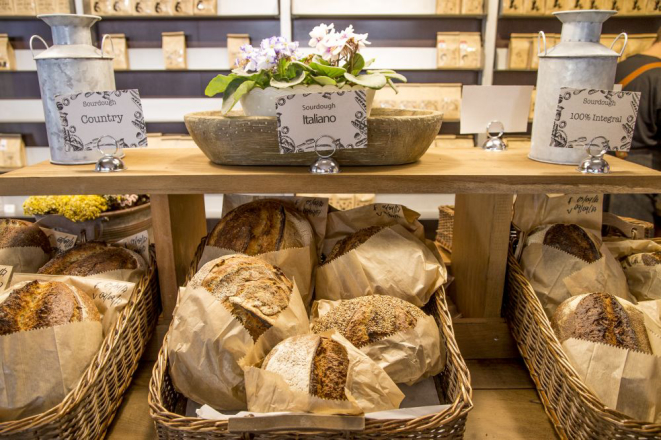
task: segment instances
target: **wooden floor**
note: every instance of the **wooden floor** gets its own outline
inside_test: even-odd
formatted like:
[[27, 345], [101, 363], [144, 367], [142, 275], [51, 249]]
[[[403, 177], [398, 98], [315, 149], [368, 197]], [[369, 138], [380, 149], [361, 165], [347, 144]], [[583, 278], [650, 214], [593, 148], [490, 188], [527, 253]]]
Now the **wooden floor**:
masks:
[[[520, 359], [486, 359], [484, 360], [466, 360], [471, 373], [474, 391], [473, 398], [475, 406], [468, 417], [465, 439], [514, 440], [553, 440], [557, 438], [539, 400], [533, 384], [524, 365]], [[146, 361], [142, 362], [126, 395], [124, 401], [108, 434], [107, 438], [111, 440], [139, 440], [155, 438], [155, 431], [149, 415], [147, 402], [148, 388], [153, 364]]]

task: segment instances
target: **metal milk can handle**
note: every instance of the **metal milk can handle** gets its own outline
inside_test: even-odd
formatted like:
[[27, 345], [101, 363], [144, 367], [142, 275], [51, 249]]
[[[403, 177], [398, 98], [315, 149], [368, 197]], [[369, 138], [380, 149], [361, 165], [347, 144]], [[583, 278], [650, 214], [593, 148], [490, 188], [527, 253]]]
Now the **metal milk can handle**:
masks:
[[621, 51], [619, 54], [620, 58], [622, 56], [625, 50], [628, 40], [628, 36], [625, 32], [621, 33], [615, 38], [610, 47], [611, 51], [615, 45], [618, 40], [623, 36], [624, 36], [624, 43]]
[[101, 57], [104, 58], [104, 53], [105, 55], [104, 48], [106, 40], [109, 40], [111, 45], [112, 52], [111, 52], [113, 59], [115, 55], [114, 44], [112, 38], [110, 34], [105, 34], [103, 37], [101, 45]]
[[35, 38], [40, 40], [44, 45], [47, 50], [49, 47], [45, 40], [41, 37], [38, 35], [34, 35], [30, 38], [29, 43], [29, 45], [32, 57], [35, 58], [34, 52], [33, 49], [33, 42]]
[[[538, 56], [542, 56], [540, 55], [546, 56], [547, 54], [547, 42], [546, 37], [544, 31], [540, 31], [538, 34], [538, 40], [537, 38], [538, 46]], [[541, 50], [542, 46], [540, 42], [540, 37], [543, 42], [543, 51]]]

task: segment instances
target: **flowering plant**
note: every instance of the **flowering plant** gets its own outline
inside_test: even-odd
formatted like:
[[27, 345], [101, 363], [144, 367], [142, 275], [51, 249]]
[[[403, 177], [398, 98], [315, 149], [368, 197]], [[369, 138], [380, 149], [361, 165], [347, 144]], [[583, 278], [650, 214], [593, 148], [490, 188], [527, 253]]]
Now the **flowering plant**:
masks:
[[220, 93], [224, 94], [222, 112], [226, 113], [230, 111], [239, 99], [256, 87], [263, 89], [268, 87], [285, 88], [301, 85], [329, 85], [341, 88], [346, 85], [357, 85], [379, 90], [387, 85], [397, 91], [392, 81], [397, 80], [406, 82], [406, 78], [392, 70], [367, 70], [366, 74], [361, 74], [374, 60], [365, 61], [359, 51], [371, 42], [367, 41], [368, 34], [357, 34], [351, 25], [340, 32], [335, 31], [333, 24], [327, 25], [322, 23], [311, 31], [309, 44], [314, 50], [312, 54], [305, 56], [299, 51], [299, 42], [289, 42], [285, 37], [273, 37], [263, 40], [258, 48], [247, 45], [242, 46], [239, 57], [236, 62], [238, 67], [228, 75], [219, 75], [212, 79], [206, 87], [205, 94], [210, 97]]

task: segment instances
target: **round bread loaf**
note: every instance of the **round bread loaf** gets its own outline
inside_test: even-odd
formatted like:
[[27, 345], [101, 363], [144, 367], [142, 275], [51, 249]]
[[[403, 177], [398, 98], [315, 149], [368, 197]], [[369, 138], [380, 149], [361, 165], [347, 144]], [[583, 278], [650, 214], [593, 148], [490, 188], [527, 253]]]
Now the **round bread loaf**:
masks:
[[231, 250], [253, 256], [258, 254], [290, 248], [303, 247], [309, 245], [314, 231], [307, 219], [296, 210], [293, 206], [279, 200], [267, 199], [261, 199], [241, 205], [224, 216], [208, 236], [207, 245]]
[[345, 254], [356, 248], [367, 241], [371, 237], [383, 229], [386, 226], [373, 226], [359, 230], [336, 243], [327, 257], [325, 262], [328, 262]]
[[27, 221], [12, 219], [2, 219], [0, 222], [0, 248], [17, 247], [40, 247], [47, 255], [53, 251], [49, 240], [45, 233], [35, 224]]
[[322, 316], [313, 323], [312, 328], [313, 333], [322, 333], [334, 328], [355, 346], [359, 348], [387, 337], [398, 332], [415, 327], [419, 319], [426, 316], [421, 309], [399, 298], [383, 295], [371, 295], [342, 301], [339, 305]]
[[543, 240], [543, 244], [560, 250], [568, 253], [589, 263], [599, 260], [602, 256], [598, 245], [588, 232], [581, 227], [575, 224], [554, 224], [546, 230], [545, 235]]
[[115, 246], [111, 246], [102, 242], [89, 242], [84, 244], [78, 245], [58, 255], [51, 260], [39, 269], [38, 274], [81, 276], [88, 276], [110, 271], [123, 269], [130, 270], [145, 270], [146, 266], [144, 260], [136, 253], [128, 249]]
[[640, 253], [629, 255], [620, 262], [625, 270], [630, 267], [637, 266], [645, 266], [649, 267], [656, 266], [661, 264], [661, 252], [648, 252], [644, 253]]
[[620, 348], [636, 350], [651, 354], [652, 351], [645, 327], [643, 313], [624, 300], [619, 300], [610, 294], [597, 292], [589, 294], [578, 295], [565, 300], [556, 310], [551, 321], [554, 330], [561, 343], [570, 338], [576, 338], [615, 346]]
[[280, 269], [258, 258], [241, 255], [230, 255], [211, 261], [203, 266], [191, 280], [191, 287], [202, 287], [219, 299], [222, 303], [242, 324], [250, 334], [253, 340], [257, 340], [264, 332], [274, 325], [280, 313], [288, 307], [293, 289], [293, 285], [287, 278]]
[[0, 305], [0, 335], [5, 335], [20, 331], [24, 331], [82, 321], [100, 321], [100, 315], [91, 298], [75, 287], [61, 282], [54, 281], [48, 282], [30, 281], [17, 284], [11, 288], [7, 298]]
[[267, 356], [262, 365], [264, 370], [279, 374], [292, 389], [308, 393], [319, 398], [333, 400], [347, 400], [345, 389], [349, 365], [349, 358], [346, 349], [339, 343], [329, 338], [317, 335], [310, 334], [290, 337], [276, 345]]

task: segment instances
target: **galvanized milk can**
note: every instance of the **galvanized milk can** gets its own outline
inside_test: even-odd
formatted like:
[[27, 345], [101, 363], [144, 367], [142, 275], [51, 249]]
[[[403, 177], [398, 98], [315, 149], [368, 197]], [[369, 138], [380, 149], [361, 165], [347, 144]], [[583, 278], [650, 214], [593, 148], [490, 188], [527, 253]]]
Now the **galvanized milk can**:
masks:
[[544, 32], [539, 32], [539, 66], [537, 80], [537, 89], [532, 134], [530, 158], [538, 161], [562, 164], [578, 164], [586, 155], [585, 148], [560, 148], [555, 146], [552, 131], [561, 87], [586, 88], [609, 90], [613, 89], [617, 61], [626, 48], [627, 37], [625, 33], [620, 34], [612, 44], [611, 49], [620, 38], [625, 37], [621, 53], [617, 53], [599, 43], [603, 22], [616, 13], [616, 11], [598, 10], [556, 11], [554, 15], [563, 23], [560, 43], [551, 48], [546, 48], [546, 38]]
[[[104, 56], [102, 51], [92, 45], [91, 26], [102, 17], [87, 15], [59, 14], [51, 14], [37, 16], [51, 26], [54, 46], [49, 47], [41, 37], [36, 35], [30, 39], [30, 47], [33, 57], [36, 61], [52, 163], [59, 164], [88, 164], [95, 163], [101, 155], [95, 145], [80, 145], [73, 142], [66, 142], [55, 101], [56, 95], [71, 94], [79, 92], [115, 90], [115, 83], [112, 57]], [[35, 56], [32, 42], [37, 38], [46, 46], [46, 50]], [[102, 46], [106, 41], [107, 34], [103, 39]]]

